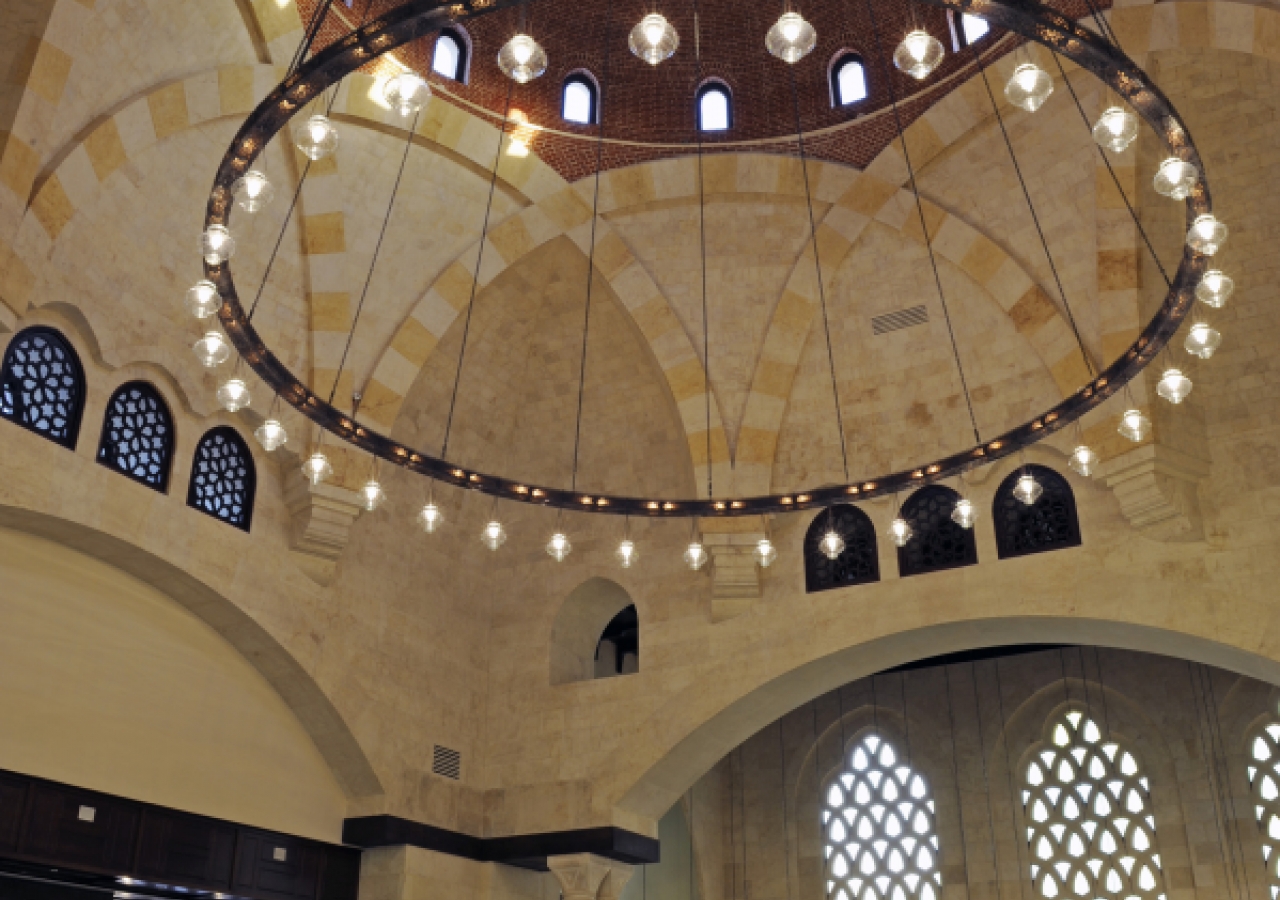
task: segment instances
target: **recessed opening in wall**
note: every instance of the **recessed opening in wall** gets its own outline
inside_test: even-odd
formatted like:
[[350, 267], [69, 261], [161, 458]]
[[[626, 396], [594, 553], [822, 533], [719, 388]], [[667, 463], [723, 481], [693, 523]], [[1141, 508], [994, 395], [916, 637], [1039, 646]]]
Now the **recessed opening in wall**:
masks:
[[602, 634], [596, 648], [595, 659], [595, 678], [603, 678], [634, 673], [638, 671], [639, 637], [639, 624], [635, 606], [631, 605], [617, 614], [609, 623]]

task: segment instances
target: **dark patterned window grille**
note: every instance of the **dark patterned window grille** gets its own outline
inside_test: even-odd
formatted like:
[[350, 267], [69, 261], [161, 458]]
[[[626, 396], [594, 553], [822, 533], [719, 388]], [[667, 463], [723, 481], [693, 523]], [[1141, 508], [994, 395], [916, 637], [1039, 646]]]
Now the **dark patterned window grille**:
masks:
[[0, 373], [0, 415], [65, 447], [74, 448], [80, 425], [85, 393], [85, 381], [82, 366], [74, 350], [61, 334], [51, 328], [33, 327], [16, 334], [7, 348]]
[[173, 448], [173, 422], [166, 403], [153, 386], [145, 382], [131, 382], [120, 387], [112, 396], [107, 406], [98, 454], [99, 462], [161, 492], [167, 491]]
[[[807, 531], [804, 544], [806, 591], [810, 593], [852, 585], [876, 582], [880, 580], [875, 528], [868, 516], [858, 507], [850, 505], [836, 505], [816, 517]], [[845, 541], [845, 550], [834, 560], [828, 559], [817, 546], [829, 527], [834, 527]]]
[[210, 430], [200, 441], [195, 454], [188, 497], [188, 505], [248, 532], [250, 527], [256, 484], [256, 478], [253, 460], [248, 447], [235, 429], [224, 426]]
[[[1082, 543], [1074, 496], [1066, 479], [1054, 470], [1038, 465], [1030, 465], [1016, 469], [998, 487], [993, 506], [998, 554], [1001, 559], [1078, 546]], [[1027, 507], [1012, 494], [1017, 480], [1025, 472], [1031, 472], [1044, 491], [1033, 505]]]
[[977, 564], [976, 546], [972, 529], [965, 529], [956, 524], [951, 517], [959, 497], [955, 491], [942, 485], [930, 485], [919, 490], [903, 504], [901, 515], [911, 526], [914, 534], [904, 547], [898, 549], [900, 575], [904, 577]]

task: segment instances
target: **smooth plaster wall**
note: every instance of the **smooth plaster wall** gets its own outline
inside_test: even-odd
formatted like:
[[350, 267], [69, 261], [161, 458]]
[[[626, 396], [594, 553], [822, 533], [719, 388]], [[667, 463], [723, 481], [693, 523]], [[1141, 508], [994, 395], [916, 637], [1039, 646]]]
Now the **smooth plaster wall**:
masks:
[[346, 802], [325, 761], [292, 713], [257, 671], [208, 626], [160, 592], [103, 563], [39, 538], [0, 528], [0, 767], [168, 806], [324, 840], [338, 841]]

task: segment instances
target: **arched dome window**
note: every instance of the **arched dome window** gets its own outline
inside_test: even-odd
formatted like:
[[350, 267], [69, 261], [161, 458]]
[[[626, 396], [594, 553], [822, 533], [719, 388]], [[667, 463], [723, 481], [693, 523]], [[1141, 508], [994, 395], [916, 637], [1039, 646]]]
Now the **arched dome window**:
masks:
[[[858, 507], [841, 503], [817, 514], [806, 533], [804, 544], [804, 557], [806, 588], [807, 593], [879, 581], [878, 555], [875, 528], [869, 517]], [[833, 529], [844, 539], [845, 549], [835, 560], [830, 559], [819, 549], [819, 543], [828, 529]]]
[[948, 10], [953, 40], [953, 47], [957, 52], [976, 43], [988, 35], [991, 29], [990, 23], [983, 18], [966, 13], [957, 13], [953, 10]]
[[867, 99], [868, 93], [865, 65], [858, 54], [846, 51], [837, 57], [830, 69], [831, 90], [833, 105], [839, 107], [846, 107]]
[[631, 605], [621, 611], [608, 623], [598, 641], [595, 654], [595, 679], [635, 673], [639, 670], [639, 629], [638, 614], [635, 606]]
[[1268, 877], [1270, 897], [1275, 900], [1280, 896], [1280, 723], [1272, 721], [1253, 731], [1246, 743], [1248, 762], [1247, 768], [1260, 834], [1263, 858]]
[[913, 535], [906, 545], [898, 549], [900, 575], [904, 577], [977, 564], [977, 554], [973, 530], [963, 528], [952, 520], [951, 516], [960, 497], [953, 489], [937, 484], [924, 487], [912, 495], [902, 506], [901, 515], [911, 526]]
[[81, 364], [74, 349], [59, 332], [51, 328], [35, 326], [18, 333], [10, 342], [0, 367], [0, 417], [8, 419], [63, 446], [74, 449], [82, 416], [85, 394], [85, 378]]
[[[998, 554], [1001, 559], [1016, 557], [1046, 551], [1078, 546], [1082, 543], [1073, 492], [1067, 480], [1054, 470], [1038, 465], [1030, 465], [1018, 468], [1003, 481], [996, 492], [993, 508]], [[1042, 495], [1031, 505], [1024, 504], [1013, 495], [1018, 479], [1024, 474], [1031, 474], [1042, 488]]]
[[1117, 741], [1105, 738], [1097, 724], [1081, 710], [1068, 710], [1047, 721], [1043, 740], [1033, 747], [1023, 772], [1023, 799], [1031, 854], [1030, 875], [1042, 898], [1068, 900], [1165, 900], [1165, 891], [1147, 778], [1136, 755]]
[[247, 445], [234, 428], [223, 426], [212, 429], [202, 437], [196, 449], [188, 493], [188, 505], [247, 532], [250, 528], [256, 485], [256, 474], [252, 456]]
[[432, 56], [432, 71], [444, 77], [460, 82], [466, 82], [468, 55], [468, 44], [462, 34], [455, 28], [445, 28], [438, 34]]
[[696, 93], [698, 129], [704, 132], [725, 131], [732, 127], [732, 97], [726, 84], [716, 80], [712, 80], [703, 84]]
[[579, 72], [570, 75], [564, 82], [562, 93], [562, 117], [569, 122], [582, 125], [595, 125], [598, 120], [598, 89], [593, 79], [585, 73]]
[[827, 900], [938, 900], [941, 896], [941, 873], [934, 803], [926, 780], [904, 760], [892, 744], [876, 733], [869, 733], [854, 743], [839, 772], [823, 787], [822, 814]]
[[161, 492], [167, 491], [172, 458], [174, 432], [172, 418], [166, 403], [155, 388], [149, 383], [137, 381], [122, 385], [111, 397], [106, 408], [98, 453], [100, 463]]

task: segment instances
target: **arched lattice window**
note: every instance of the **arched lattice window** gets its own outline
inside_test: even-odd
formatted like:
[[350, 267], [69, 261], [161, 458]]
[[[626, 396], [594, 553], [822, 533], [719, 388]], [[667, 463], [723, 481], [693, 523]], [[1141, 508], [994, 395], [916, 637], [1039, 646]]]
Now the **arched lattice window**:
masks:
[[[846, 586], [880, 581], [875, 528], [868, 516], [856, 506], [841, 504], [819, 513], [808, 529], [804, 543], [804, 555], [806, 592], [814, 592]], [[829, 528], [834, 528], [845, 541], [845, 550], [834, 560], [829, 559], [819, 548], [819, 541]]]
[[436, 74], [460, 82], [466, 82], [468, 55], [468, 44], [462, 34], [453, 28], [446, 28], [439, 33], [435, 43], [432, 58], [432, 69]]
[[161, 492], [167, 491], [173, 448], [173, 422], [166, 403], [152, 385], [141, 381], [124, 384], [112, 396], [107, 406], [98, 453], [99, 462]]
[[54, 329], [38, 326], [24, 330], [13, 337], [6, 351], [0, 371], [0, 416], [11, 420], [66, 447], [74, 449], [82, 416], [85, 392], [85, 380], [81, 364], [72, 346]]
[[248, 447], [235, 429], [224, 426], [212, 429], [203, 436], [196, 449], [188, 496], [188, 505], [205, 513], [247, 531], [250, 527], [256, 484], [256, 477], [253, 459]]
[[562, 92], [562, 116], [566, 121], [583, 125], [592, 125], [598, 123], [598, 91], [594, 80], [584, 72], [578, 71], [564, 80]]
[[868, 95], [866, 68], [860, 56], [852, 52], [843, 52], [834, 62], [830, 70], [831, 89], [833, 105], [839, 107], [849, 106], [866, 99]]
[[1106, 740], [1097, 724], [1080, 710], [1069, 710], [1047, 722], [1043, 740], [1033, 748], [1023, 773], [1023, 797], [1031, 855], [1031, 876], [1041, 896], [1053, 900], [1166, 900], [1147, 779], [1135, 754], [1113, 740]]
[[955, 491], [942, 485], [930, 485], [916, 492], [902, 506], [901, 515], [911, 526], [913, 535], [906, 545], [898, 549], [900, 573], [903, 577], [977, 564], [977, 554], [973, 531], [959, 526], [951, 518], [956, 502], [961, 498]]
[[1271, 899], [1276, 900], [1280, 895], [1280, 723], [1272, 722], [1256, 730], [1247, 742], [1248, 772], [1260, 834], [1264, 862], [1267, 871]]
[[[1039, 465], [1021, 466], [1008, 476], [998, 488], [993, 505], [998, 557], [1002, 559], [1076, 546], [1082, 543], [1073, 492], [1065, 478], [1053, 470]], [[1013, 495], [1018, 478], [1027, 473], [1033, 475], [1042, 488], [1042, 495], [1029, 507]]]
[[697, 93], [697, 117], [699, 130], [705, 132], [724, 131], [732, 127], [732, 103], [730, 91], [723, 82], [712, 80], [702, 84]]
[[941, 896], [941, 872], [934, 803], [926, 780], [901, 758], [895, 747], [876, 733], [868, 733], [855, 743], [838, 774], [824, 788], [822, 815], [827, 900], [938, 900]]

